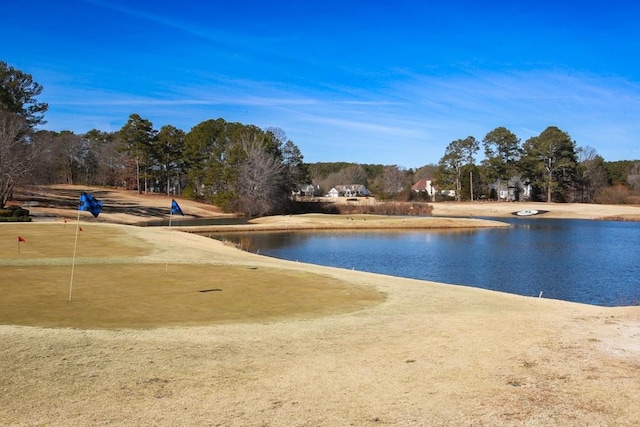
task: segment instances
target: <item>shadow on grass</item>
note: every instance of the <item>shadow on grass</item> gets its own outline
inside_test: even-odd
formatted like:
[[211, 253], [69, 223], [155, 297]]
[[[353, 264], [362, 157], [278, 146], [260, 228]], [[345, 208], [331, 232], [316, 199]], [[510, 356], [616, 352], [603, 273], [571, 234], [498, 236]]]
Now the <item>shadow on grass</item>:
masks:
[[[37, 204], [37, 206], [45, 208], [78, 210], [80, 203], [80, 194], [82, 190], [68, 190], [56, 188], [49, 188], [41, 190], [36, 188], [22, 190], [12, 200], [28, 207], [29, 204]], [[110, 197], [111, 190], [102, 190], [92, 189], [89, 190], [94, 197], [103, 203], [103, 212], [118, 214], [126, 214], [138, 217], [144, 218], [168, 216], [170, 211], [170, 201], [168, 201], [166, 208], [161, 208], [146, 206], [131, 202], [125, 202], [120, 199]], [[197, 217], [197, 215], [190, 215]]]

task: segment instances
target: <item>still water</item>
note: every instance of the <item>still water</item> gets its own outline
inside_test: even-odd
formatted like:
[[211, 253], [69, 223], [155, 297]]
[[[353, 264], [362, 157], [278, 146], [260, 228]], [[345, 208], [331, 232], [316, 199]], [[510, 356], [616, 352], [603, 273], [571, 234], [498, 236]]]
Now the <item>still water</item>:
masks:
[[606, 306], [640, 305], [640, 223], [605, 221], [535, 219], [510, 218], [498, 220], [511, 222], [510, 229], [491, 229], [458, 231], [344, 232], [304, 232], [216, 235], [220, 239], [249, 242], [249, 250], [268, 256], [309, 263], [482, 288], [529, 296], [539, 296], [542, 291], [542, 297]]

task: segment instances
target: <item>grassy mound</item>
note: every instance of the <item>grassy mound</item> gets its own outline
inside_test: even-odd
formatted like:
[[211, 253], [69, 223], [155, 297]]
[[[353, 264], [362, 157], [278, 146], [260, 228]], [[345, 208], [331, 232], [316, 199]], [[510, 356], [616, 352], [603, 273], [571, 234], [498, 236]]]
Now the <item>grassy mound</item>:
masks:
[[[268, 322], [294, 318], [306, 318], [353, 311], [384, 301], [384, 295], [366, 288], [356, 287], [322, 275], [262, 267], [200, 264], [169, 264], [145, 261], [143, 257], [155, 249], [150, 243], [133, 237], [125, 228], [95, 224], [82, 225], [84, 231], [78, 232], [77, 254], [72, 276], [72, 264], [76, 229], [75, 224], [31, 224], [1, 225], [0, 263], [3, 278], [0, 282], [0, 324], [54, 327], [97, 328], [147, 328], [167, 326], [198, 325], [237, 322]], [[72, 300], [67, 300], [72, 286]], [[18, 242], [18, 235], [26, 241]]]

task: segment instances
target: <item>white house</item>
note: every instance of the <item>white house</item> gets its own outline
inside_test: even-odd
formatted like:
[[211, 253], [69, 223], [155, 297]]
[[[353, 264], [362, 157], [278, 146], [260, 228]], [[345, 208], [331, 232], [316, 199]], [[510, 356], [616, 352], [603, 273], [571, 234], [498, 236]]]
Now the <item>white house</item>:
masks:
[[430, 178], [424, 178], [419, 180], [419, 181], [412, 185], [411, 190], [417, 193], [426, 193], [430, 198], [434, 199], [436, 192], [434, 185], [434, 179]]
[[337, 198], [340, 195], [338, 190], [334, 187], [332, 188], [331, 188], [327, 194], [328, 197], [333, 197]]
[[339, 192], [339, 194], [345, 197], [360, 197], [369, 196], [370, 192], [366, 188], [364, 185], [358, 184], [352, 184], [350, 185], [338, 185], [334, 188]]
[[411, 190], [417, 192], [426, 192], [429, 196], [433, 196], [435, 194], [434, 181], [432, 178], [424, 178], [419, 180], [419, 181], [412, 185]]
[[327, 195], [329, 197], [337, 197], [341, 196], [346, 197], [363, 197], [370, 196], [371, 194], [364, 185], [356, 184], [352, 184], [350, 185], [337, 185], [330, 190]]
[[305, 184], [307, 185], [302, 185], [297, 189], [298, 190], [293, 192], [294, 195], [301, 196], [305, 196], [310, 197], [320, 195], [320, 189], [319, 185], [315, 186], [312, 184]]

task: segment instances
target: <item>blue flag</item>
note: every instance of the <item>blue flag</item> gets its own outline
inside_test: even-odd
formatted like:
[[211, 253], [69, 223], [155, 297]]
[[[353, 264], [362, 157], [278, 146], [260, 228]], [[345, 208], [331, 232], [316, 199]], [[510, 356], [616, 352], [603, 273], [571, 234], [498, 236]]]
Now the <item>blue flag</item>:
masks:
[[171, 210], [171, 214], [179, 214], [184, 216], [184, 215], [180, 207], [176, 201], [174, 200], [176, 199], [172, 199]]
[[98, 217], [99, 214], [102, 210], [102, 202], [94, 198], [90, 193], [82, 192], [80, 198], [80, 205], [79, 209], [85, 211], [89, 211], [94, 217]]

